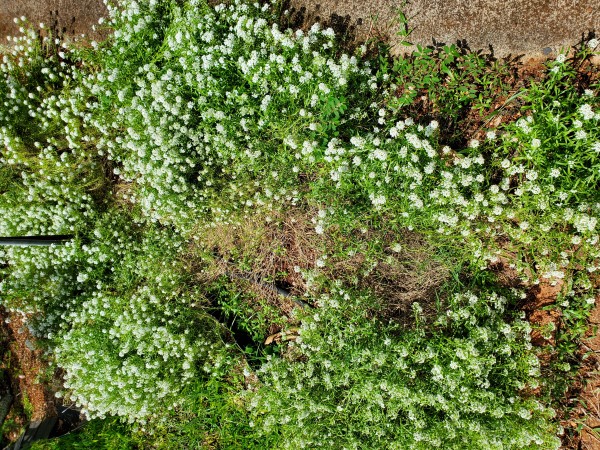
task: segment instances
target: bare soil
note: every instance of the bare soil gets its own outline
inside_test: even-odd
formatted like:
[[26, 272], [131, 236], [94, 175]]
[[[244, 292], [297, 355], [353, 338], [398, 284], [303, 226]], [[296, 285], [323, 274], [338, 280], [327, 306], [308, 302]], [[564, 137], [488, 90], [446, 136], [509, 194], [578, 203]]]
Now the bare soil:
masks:
[[[600, 333], [600, 293], [596, 298], [596, 303], [590, 315], [588, 332], [580, 347], [578, 358], [581, 366], [571, 387], [562, 401], [565, 411], [560, 423], [565, 429], [561, 450], [600, 450]], [[509, 267], [508, 260], [504, 259], [498, 262], [492, 269], [496, 274], [500, 283], [507, 287], [518, 287], [526, 290], [527, 296], [521, 307], [532, 326], [532, 343], [540, 349], [539, 353], [542, 370], [550, 365], [555, 355], [554, 353], [556, 329], [560, 328], [561, 314], [553, 307], [565, 284], [560, 280], [553, 282], [542, 279], [538, 285], [527, 287], [519, 278], [517, 272]], [[600, 287], [600, 280], [596, 280], [596, 288]]]
[[551, 332], [545, 338], [541, 329], [549, 328], [552, 323], [554, 329], [558, 328], [560, 320], [560, 313], [556, 309], [550, 308], [546, 308], [556, 303], [557, 296], [561, 292], [563, 285], [562, 281], [554, 285], [547, 282], [543, 282], [531, 289], [529, 293], [529, 300], [523, 309], [528, 315], [528, 319], [534, 327], [531, 336], [533, 344], [540, 347], [547, 345], [555, 345], [555, 333]]

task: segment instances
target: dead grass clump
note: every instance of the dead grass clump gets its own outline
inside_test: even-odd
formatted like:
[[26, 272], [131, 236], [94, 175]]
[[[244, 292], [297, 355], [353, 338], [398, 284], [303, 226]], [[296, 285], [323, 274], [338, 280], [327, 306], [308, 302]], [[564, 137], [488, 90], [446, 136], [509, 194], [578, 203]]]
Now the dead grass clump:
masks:
[[292, 210], [285, 214], [281, 213], [275, 215], [271, 221], [266, 221], [264, 216], [259, 214], [249, 217], [242, 223], [237, 225], [227, 224], [204, 230], [192, 249], [196, 254], [203, 253], [213, 260], [213, 264], [205, 268], [205, 274], [212, 279], [228, 274], [234, 274], [233, 278], [245, 279], [256, 284], [266, 284], [274, 288], [280, 287], [294, 294], [299, 295], [305, 292], [306, 288], [301, 272], [313, 268], [324, 242], [323, 238], [315, 233], [310, 214], [297, 210]]
[[[435, 249], [423, 236], [407, 231], [401, 235], [391, 232], [371, 232], [342, 237], [319, 235], [315, 232], [313, 218], [317, 214], [294, 209], [285, 215], [281, 214], [268, 223], [260, 214], [248, 218], [238, 225], [225, 224], [202, 231], [190, 252], [205, 255], [204, 264], [197, 272], [204, 283], [226, 277], [254, 308], [274, 307], [286, 317], [293, 317], [292, 311], [300, 304], [290, 296], [302, 297], [309, 289], [302, 273], [315, 268], [318, 259], [325, 253], [329, 255], [327, 266], [321, 270], [328, 279], [341, 281], [362, 291], [369, 292], [378, 302], [376, 309], [383, 318], [411, 326], [413, 321], [412, 304], [418, 301], [426, 316], [433, 316], [437, 310], [436, 303], [439, 290], [450, 277], [448, 268], [433, 257]], [[277, 327], [270, 327], [268, 332], [272, 334], [281, 330]], [[351, 246], [357, 251], [348, 251], [347, 246]]]
[[373, 252], [358, 252], [351, 258], [339, 261], [335, 264], [332, 275], [352, 279], [360, 290], [369, 291], [379, 301], [380, 313], [386, 319], [397, 321], [405, 326], [413, 326], [413, 317], [412, 306], [415, 302], [419, 303], [426, 317], [433, 317], [437, 311], [437, 296], [441, 288], [450, 278], [449, 268], [433, 258], [436, 249], [423, 237], [413, 232], [406, 231], [401, 235], [389, 232], [375, 232], [367, 233], [360, 238], [366, 246], [376, 243], [381, 247], [381, 251]]
[[302, 304], [292, 297], [301, 296], [308, 290], [301, 272], [314, 268], [316, 260], [324, 243], [324, 238], [316, 233], [311, 218], [315, 215], [299, 210], [292, 210], [285, 213], [271, 214], [271, 220], [267, 221], [263, 215], [259, 214], [245, 218], [240, 224], [224, 224], [205, 229], [198, 233], [198, 240], [194, 241], [190, 250], [192, 257], [203, 256], [196, 269], [200, 282], [205, 283], [212, 283], [224, 278], [235, 285], [236, 290], [248, 307], [257, 313], [271, 317], [273, 321], [264, 333], [271, 334], [281, 331], [281, 323], [275, 318], [282, 315], [288, 318], [288, 323], [293, 323], [293, 310]]

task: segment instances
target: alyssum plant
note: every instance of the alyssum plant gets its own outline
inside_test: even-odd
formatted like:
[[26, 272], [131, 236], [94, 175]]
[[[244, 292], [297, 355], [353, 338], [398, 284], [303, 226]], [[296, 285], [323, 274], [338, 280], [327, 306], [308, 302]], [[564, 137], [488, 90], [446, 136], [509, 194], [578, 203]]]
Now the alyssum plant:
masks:
[[413, 230], [455, 247], [472, 271], [517, 254], [514, 265], [534, 283], [544, 277], [559, 283], [575, 270], [592, 273], [598, 270], [598, 120], [596, 87], [579, 93], [570, 64], [562, 57], [550, 64], [549, 77], [522, 94], [529, 108], [518, 121], [487, 132], [485, 140], [472, 140], [466, 149], [439, 145], [439, 123], [406, 116], [395, 98], [394, 73], [377, 78], [379, 60], [367, 60], [364, 46], [352, 55], [341, 51], [332, 29], [280, 30], [274, 5], [238, 1], [214, 7], [201, 0], [149, 2], [125, 1], [110, 9], [111, 36], [104, 42], [81, 47], [26, 32], [0, 64], [0, 234], [76, 233], [77, 239], [62, 248], [1, 250], [0, 258], [2, 304], [31, 317], [31, 330], [51, 344], [57, 364], [65, 370], [65, 393], [94, 417], [116, 415], [141, 423], [183, 408], [182, 388], [197, 383], [231, 383], [227, 373], [245, 367], [254, 389], [230, 394], [234, 404], [250, 409], [256, 434], [287, 448], [521, 448], [558, 447], [551, 411], [530, 393], [540, 385], [539, 364], [529, 342], [529, 326], [511, 309], [516, 302], [488, 287], [446, 296], [433, 320], [425, 320], [415, 304], [415, 327], [406, 329], [379, 318], [371, 294], [351, 290], [326, 278], [327, 248], [307, 275], [316, 280], [304, 299], [315, 307], [298, 315], [302, 323], [297, 342], [285, 345], [254, 373], [224, 339], [206, 286], [198, 284], [184, 252], [187, 242], [217, 225], [243, 226], [245, 217], [263, 215], [266, 223], [291, 207], [315, 210], [314, 232], [321, 235], [362, 230]]

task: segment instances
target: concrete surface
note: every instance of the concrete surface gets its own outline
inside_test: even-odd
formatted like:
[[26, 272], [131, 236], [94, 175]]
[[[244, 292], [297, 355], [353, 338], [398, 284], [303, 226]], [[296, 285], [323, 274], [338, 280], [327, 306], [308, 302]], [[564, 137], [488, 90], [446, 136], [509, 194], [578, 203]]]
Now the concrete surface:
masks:
[[291, 0], [291, 8], [298, 12], [302, 7], [306, 7], [306, 15], [328, 19], [334, 14], [347, 18], [352, 25], [357, 25], [356, 19], [362, 18], [362, 25], [357, 26], [359, 35], [372, 34], [381, 34], [393, 37], [398, 29], [393, 20], [397, 17], [396, 11], [401, 7], [408, 19], [408, 27], [413, 30], [408, 40], [416, 44], [427, 45], [434, 39], [439, 42], [454, 43], [458, 40], [465, 40], [471, 49], [487, 49], [491, 44], [497, 56], [524, 54], [529, 57], [553, 56], [563, 47], [568, 47], [578, 42], [583, 34], [595, 30], [600, 33], [600, 0], [413, 0], [408, 2], [389, 0], [372, 0], [368, 1], [354, 0]]
[[18, 34], [18, 28], [12, 20], [16, 17], [26, 16], [29, 21], [37, 26], [41, 22], [50, 27], [54, 25], [59, 32], [64, 31], [67, 35], [74, 36], [84, 33], [95, 38], [101, 38], [99, 34], [92, 31], [92, 26], [96, 24], [99, 18], [108, 15], [102, 0], [0, 0], [0, 35], [1, 41], [5, 42], [5, 36], [9, 35], [13, 36]]
[[[413, 43], [429, 44], [434, 40], [452, 44], [459, 39], [465, 39], [472, 49], [487, 48], [491, 43], [497, 56], [504, 56], [508, 54], [522, 54], [533, 57], [553, 56], [562, 47], [570, 46], [578, 41], [582, 34], [594, 30], [600, 31], [600, 0], [412, 0], [403, 7], [409, 19], [409, 27], [414, 30], [410, 38]], [[394, 36], [396, 11], [403, 4], [402, 0], [290, 0], [289, 9], [309, 22], [316, 19], [336, 24], [338, 29], [349, 29], [360, 36]], [[57, 23], [59, 28], [70, 34], [84, 33], [94, 35], [91, 28], [98, 18], [106, 14], [106, 10], [101, 0], [0, 0], [0, 36], [16, 33], [16, 29], [12, 21], [13, 17], [25, 15], [34, 23], [43, 22], [47, 24]]]

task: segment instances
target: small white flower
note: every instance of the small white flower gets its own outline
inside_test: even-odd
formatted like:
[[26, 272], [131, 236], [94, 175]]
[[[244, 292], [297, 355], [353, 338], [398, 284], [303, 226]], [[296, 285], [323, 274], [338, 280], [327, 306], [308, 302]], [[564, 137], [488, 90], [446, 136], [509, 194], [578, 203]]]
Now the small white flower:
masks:
[[472, 139], [471, 141], [470, 139], [469, 146], [471, 148], [478, 148], [480, 143], [479, 142], [477, 139]]
[[530, 170], [526, 172], [526, 177], [528, 180], [533, 181], [537, 179], [538, 178], [538, 174], [537, 171], [533, 170]]
[[541, 142], [540, 139], [534, 138], [531, 142], [531, 147], [535, 149], [540, 147], [541, 146]]
[[318, 87], [322, 91], [326, 94], [327, 94], [331, 91], [330, 90], [327, 85], [323, 84], [325, 83], [320, 83]]
[[386, 197], [383, 195], [377, 195], [371, 194], [370, 197], [371, 200], [374, 207], [378, 208], [380, 207], [386, 203]]
[[556, 59], [556, 63], [557, 62], [561, 64], [565, 62], [566, 60], [566, 55], [564, 54], [559, 54]]
[[335, 35], [335, 31], [330, 27], [324, 30], [323, 30], [322, 34], [327, 37], [334, 37]]
[[589, 49], [594, 50], [598, 46], [600, 42], [598, 39], [594, 38], [587, 42], [588, 48], [591, 48]]
[[584, 104], [580, 106], [578, 110], [579, 112], [582, 116], [584, 120], [590, 120], [594, 118], [595, 114], [592, 108], [589, 104]]
[[358, 148], [363, 148], [365, 143], [365, 140], [362, 138], [357, 136], [353, 136], [350, 140], [351, 144]]
[[377, 149], [372, 153], [373, 157], [374, 158], [381, 161], [385, 161], [386, 160], [388, 155], [386, 151], [381, 149]]

